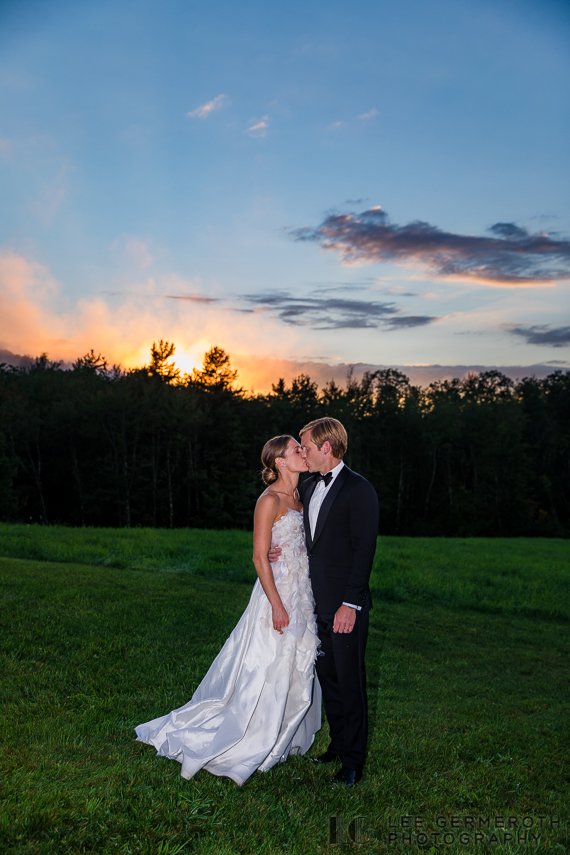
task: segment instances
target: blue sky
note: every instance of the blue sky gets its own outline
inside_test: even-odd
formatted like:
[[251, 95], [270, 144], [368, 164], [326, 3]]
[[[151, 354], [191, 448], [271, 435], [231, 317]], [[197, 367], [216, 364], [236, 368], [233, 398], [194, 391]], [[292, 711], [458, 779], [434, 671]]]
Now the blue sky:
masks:
[[92, 347], [125, 364], [140, 364], [154, 338], [175, 340], [180, 364], [189, 369], [213, 343], [227, 349], [255, 385], [253, 355], [263, 359], [384, 364], [567, 365], [570, 358], [570, 168], [570, 6], [555, 0], [405, 0], [398, 2], [195, 3], [184, 0], [5, 2], [0, 8], [0, 347], [16, 353], [46, 351], [66, 360]]

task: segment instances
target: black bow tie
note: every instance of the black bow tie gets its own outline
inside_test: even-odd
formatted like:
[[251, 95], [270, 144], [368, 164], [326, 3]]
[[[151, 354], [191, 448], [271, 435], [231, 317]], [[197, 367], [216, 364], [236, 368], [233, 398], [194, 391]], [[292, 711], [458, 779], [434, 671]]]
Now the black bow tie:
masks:
[[333, 479], [333, 475], [332, 471], [324, 475], [321, 473], [316, 473], [315, 477], [317, 485], [320, 481], [324, 481], [325, 487], [329, 485]]

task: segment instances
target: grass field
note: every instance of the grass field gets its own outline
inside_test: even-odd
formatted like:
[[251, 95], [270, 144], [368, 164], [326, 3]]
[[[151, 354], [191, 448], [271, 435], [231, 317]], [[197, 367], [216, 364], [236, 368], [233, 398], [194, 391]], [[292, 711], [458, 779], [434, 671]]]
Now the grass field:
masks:
[[[133, 726], [186, 703], [247, 604], [253, 579], [250, 533], [225, 531], [80, 530], [0, 525], [0, 578], [2, 594], [2, 736], [0, 852], [5, 853], [261, 853], [335, 853], [355, 838], [354, 851], [386, 853], [568, 852], [569, 717], [570, 701], [570, 543], [556, 540], [461, 540], [381, 538], [372, 582], [374, 601], [367, 658], [371, 720], [369, 760], [363, 782], [353, 791], [329, 787], [330, 772], [298, 756], [264, 774], [256, 773], [243, 787], [201, 771], [191, 782], [181, 780], [179, 764], [155, 756], [153, 749], [134, 740]], [[326, 748], [326, 732], [318, 733], [315, 753]]]

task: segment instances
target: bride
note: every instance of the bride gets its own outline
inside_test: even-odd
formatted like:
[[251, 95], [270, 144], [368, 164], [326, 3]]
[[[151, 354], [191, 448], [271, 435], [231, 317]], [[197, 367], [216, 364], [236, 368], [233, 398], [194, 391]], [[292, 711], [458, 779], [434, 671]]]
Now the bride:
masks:
[[[202, 767], [216, 775], [229, 777], [241, 786], [256, 769], [266, 771], [292, 753], [306, 753], [321, 725], [321, 692], [313, 670], [318, 646], [313, 597], [309, 579], [302, 510], [297, 489], [299, 474], [308, 471], [298, 441], [287, 435], [273, 438], [264, 445], [261, 458], [264, 468], [262, 478], [267, 487], [258, 500], [254, 516], [254, 547], [253, 560], [258, 576], [247, 608], [191, 699], [186, 705], [136, 728], [137, 740], [155, 746], [158, 754], [180, 761], [182, 778], [191, 779]], [[270, 565], [267, 555], [270, 546], [278, 543], [282, 550], [279, 560]]]

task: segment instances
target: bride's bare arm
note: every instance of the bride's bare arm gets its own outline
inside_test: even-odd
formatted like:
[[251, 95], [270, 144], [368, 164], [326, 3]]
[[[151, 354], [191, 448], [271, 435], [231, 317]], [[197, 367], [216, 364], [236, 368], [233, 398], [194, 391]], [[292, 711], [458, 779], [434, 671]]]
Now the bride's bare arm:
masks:
[[254, 515], [254, 535], [253, 562], [264, 591], [272, 607], [273, 625], [274, 629], [282, 635], [283, 629], [290, 622], [276, 587], [271, 566], [268, 559], [268, 552], [271, 542], [272, 527], [278, 512], [279, 500], [275, 494], [267, 493], [260, 497], [257, 503]]

